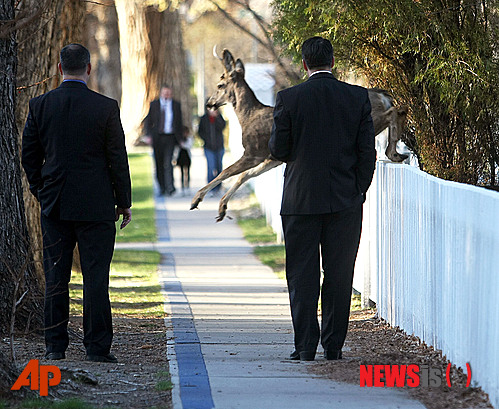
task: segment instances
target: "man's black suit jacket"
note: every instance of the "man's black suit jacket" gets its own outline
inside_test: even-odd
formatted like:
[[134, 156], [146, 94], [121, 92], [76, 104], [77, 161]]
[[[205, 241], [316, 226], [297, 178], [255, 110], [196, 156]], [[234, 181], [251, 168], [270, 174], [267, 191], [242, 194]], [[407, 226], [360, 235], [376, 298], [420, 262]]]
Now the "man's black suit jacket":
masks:
[[[158, 99], [151, 102], [149, 112], [145, 120], [145, 126], [146, 134], [155, 137], [160, 133], [164, 132], [158, 129], [160, 122], [160, 114], [161, 108], [159, 99]], [[180, 103], [176, 100], [172, 100], [173, 120], [172, 126], [173, 128], [173, 133], [177, 142], [180, 143], [183, 139], [183, 127], [181, 107]]]
[[131, 187], [124, 133], [121, 125], [118, 103], [114, 100], [92, 91], [83, 82], [65, 81], [58, 88], [29, 101], [29, 112], [23, 135], [22, 150], [22, 162], [30, 185], [30, 189], [40, 202], [43, 215], [59, 217], [61, 220], [90, 221], [115, 220], [115, 206], [126, 208], [131, 207]]
[[325, 214], [340, 211], [362, 203], [365, 199], [365, 194], [371, 183], [376, 159], [373, 124], [371, 116], [371, 106], [366, 89], [338, 81], [332, 74], [326, 72], [314, 74], [302, 84], [281, 91], [277, 94], [272, 132], [269, 144], [270, 151], [276, 159], [287, 162], [285, 174], [281, 214], [286, 215], [311, 214]]

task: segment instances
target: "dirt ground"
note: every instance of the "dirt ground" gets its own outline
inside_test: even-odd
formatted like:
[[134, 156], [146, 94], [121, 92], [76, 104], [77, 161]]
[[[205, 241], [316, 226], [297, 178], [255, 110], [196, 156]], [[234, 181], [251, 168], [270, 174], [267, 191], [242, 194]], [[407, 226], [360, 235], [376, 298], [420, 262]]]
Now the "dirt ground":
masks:
[[[70, 326], [70, 346], [66, 352], [66, 360], [48, 361], [42, 360], [45, 350], [43, 337], [35, 335], [16, 339], [16, 359], [21, 364], [26, 363], [31, 359], [40, 359], [40, 364], [56, 365], [61, 369], [62, 381], [58, 386], [49, 388], [49, 398], [53, 400], [77, 398], [86, 402], [97, 408], [128, 408], [171, 409], [171, 385], [168, 371], [169, 367], [167, 357], [167, 341], [165, 333], [165, 324], [163, 319], [145, 319], [113, 318], [114, 338], [112, 350], [119, 360], [118, 364], [85, 362], [85, 352], [82, 342], [81, 318], [71, 318]], [[2, 343], [2, 349], [7, 347], [5, 339]], [[10, 407], [18, 407], [13, 402]]]
[[[164, 319], [138, 319], [114, 318], [115, 337], [112, 349], [119, 359], [118, 364], [84, 362], [85, 354], [82, 344], [81, 318], [72, 318], [70, 325], [71, 345], [67, 352], [67, 359], [62, 361], [45, 361], [39, 363], [56, 364], [62, 371], [62, 381], [59, 386], [50, 388], [51, 399], [61, 399], [78, 398], [98, 408], [129, 408], [168, 409], [172, 408], [169, 384], [165, 328]], [[307, 367], [313, 373], [339, 381], [360, 384], [359, 365], [371, 365], [416, 364], [441, 369], [444, 374], [448, 363], [440, 353], [420, 343], [416, 337], [406, 336], [402, 331], [392, 328], [385, 322], [374, 317], [373, 311], [352, 312], [343, 361], [319, 361]], [[451, 367], [451, 388], [447, 387], [444, 378], [440, 387], [428, 387], [406, 388], [412, 397], [420, 401], [429, 409], [492, 408], [485, 393], [480, 388], [466, 387], [466, 376], [459, 368]], [[17, 359], [21, 363], [43, 357], [44, 345], [41, 335], [16, 340]], [[6, 340], [2, 341], [2, 349], [7, 347]], [[14, 404], [8, 408], [19, 407]]]
[[359, 311], [351, 314], [350, 324], [342, 360], [334, 361], [322, 361], [309, 366], [310, 371], [329, 378], [358, 385], [360, 381], [360, 365], [426, 365], [430, 368], [441, 369], [443, 376], [441, 387], [427, 387], [419, 386], [415, 388], [406, 387], [411, 397], [421, 402], [429, 409], [492, 408], [487, 395], [480, 388], [466, 387], [467, 377], [462, 370], [452, 366], [450, 371], [451, 381], [451, 389], [446, 385], [445, 374], [449, 362], [443, 357], [441, 353], [421, 343], [418, 338], [408, 336], [398, 329], [390, 327], [385, 321], [374, 318], [374, 312]]

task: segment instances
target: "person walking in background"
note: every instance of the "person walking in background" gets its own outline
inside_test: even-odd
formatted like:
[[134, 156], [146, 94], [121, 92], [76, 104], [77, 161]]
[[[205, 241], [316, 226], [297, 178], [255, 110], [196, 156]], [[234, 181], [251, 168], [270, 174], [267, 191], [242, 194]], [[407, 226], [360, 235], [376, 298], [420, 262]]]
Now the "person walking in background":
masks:
[[176, 161], [176, 165], [179, 167], [181, 174], [181, 181], [182, 195], [185, 196], [189, 194], [190, 184], [190, 177], [191, 155], [191, 149], [193, 145], [193, 137], [189, 127], [185, 126], [183, 128], [183, 139], [180, 143], [179, 149]]
[[[199, 137], [204, 141], [204, 150], [207, 162], [207, 181], [209, 183], [221, 173], [223, 168], [222, 165], [224, 153], [225, 152], [224, 145], [223, 131], [226, 125], [226, 123], [223, 117], [218, 110], [207, 109], [205, 114], [201, 118], [199, 123], [198, 132]], [[221, 183], [212, 190], [212, 194], [216, 194], [220, 191]]]
[[63, 76], [63, 82], [58, 88], [31, 100], [22, 142], [22, 161], [32, 193], [40, 203], [43, 240], [43, 256], [46, 284], [44, 320], [46, 350], [45, 359], [64, 360], [69, 341], [67, 328], [69, 317], [69, 293], [68, 289], [71, 273], [73, 250], [78, 242], [83, 279], [83, 314], [84, 342], [87, 360], [101, 362], [117, 362], [117, 358], [110, 352], [113, 335], [111, 309], [108, 289], [110, 264], [113, 255], [116, 229], [115, 222], [123, 214], [122, 229], [131, 221], [131, 186], [124, 132], [121, 125], [118, 102], [90, 90], [86, 86], [91, 70], [90, 55], [87, 49], [79, 44], [71, 44], [61, 49], [59, 70]]
[[170, 86], [163, 84], [160, 89], [160, 94], [159, 98], [151, 102], [148, 114], [144, 121], [146, 134], [151, 136], [156, 168], [156, 177], [160, 191], [160, 195], [172, 196], [176, 191], [174, 183], [173, 167], [172, 160], [175, 146], [179, 144], [182, 139], [183, 129], [181, 106], [179, 102], [172, 99], [172, 90]]
[[[305, 83], [278, 92], [274, 112], [274, 122], [269, 143], [270, 152], [276, 159], [286, 162], [281, 212], [286, 254], [286, 272], [294, 334], [295, 349], [289, 358], [295, 360], [314, 360], [320, 338], [327, 360], [342, 359], [342, 348], [347, 334], [354, 267], [360, 239], [362, 220], [362, 206], [374, 172], [376, 156], [370, 103], [367, 89], [338, 81], [331, 72], [334, 65], [333, 49], [329, 40], [314, 36], [302, 44], [303, 65], [309, 77]], [[317, 317], [319, 294], [322, 302], [322, 325], [320, 329]], [[322, 292], [320, 286], [320, 255], [322, 255], [323, 280]]]

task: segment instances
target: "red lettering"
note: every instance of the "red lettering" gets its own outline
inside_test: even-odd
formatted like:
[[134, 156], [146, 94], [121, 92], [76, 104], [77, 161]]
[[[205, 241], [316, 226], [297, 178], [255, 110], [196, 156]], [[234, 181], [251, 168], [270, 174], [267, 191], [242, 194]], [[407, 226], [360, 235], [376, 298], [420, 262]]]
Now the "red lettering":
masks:
[[[44, 366], [40, 366], [40, 396], [48, 396], [48, 386], [55, 386], [59, 384], [61, 380], [61, 374], [60, 370], [57, 366], [49, 365]], [[53, 375], [50, 379], [48, 375], [50, 372]]]
[[395, 385], [398, 387], [404, 387], [405, 383], [406, 365], [385, 365], [385, 369], [386, 387], [394, 387]]
[[374, 386], [377, 387], [384, 387], [384, 376], [383, 378], [384, 372], [383, 374], [384, 365], [374, 365]]
[[360, 387], [372, 387], [373, 385], [373, 369], [372, 365], [360, 365]]
[[[39, 387], [38, 368], [39, 367], [38, 360], [30, 360], [10, 390], [19, 390], [23, 386], [31, 386], [31, 390], [38, 390]], [[31, 379], [27, 378], [30, 376]]]
[[407, 369], [407, 377], [408, 377], [407, 381], [407, 385], [410, 387], [418, 387], [420, 383], [419, 372], [419, 366], [417, 365], [409, 365]]
[[[48, 396], [48, 386], [55, 386], [59, 384], [61, 380], [61, 373], [59, 367], [52, 365], [39, 365], [39, 360], [30, 360], [29, 362], [12, 387], [11, 390], [18, 390], [23, 386], [31, 386], [31, 390], [40, 390], [40, 396]], [[49, 379], [49, 374], [53, 375]]]

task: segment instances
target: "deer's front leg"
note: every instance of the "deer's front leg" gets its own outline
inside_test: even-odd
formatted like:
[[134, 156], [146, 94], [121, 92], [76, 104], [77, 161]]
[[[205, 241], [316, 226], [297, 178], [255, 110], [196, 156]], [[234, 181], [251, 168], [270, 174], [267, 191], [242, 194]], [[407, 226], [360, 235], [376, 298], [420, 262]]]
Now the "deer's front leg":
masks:
[[212, 189], [230, 177], [231, 177], [247, 170], [257, 165], [263, 161], [263, 158], [252, 158], [243, 156], [240, 159], [230, 166], [222, 171], [217, 177], [205, 186], [198, 191], [192, 200], [190, 209], [192, 210], [198, 207], [199, 203], [203, 200], [206, 194]]
[[219, 213], [217, 218], [217, 222], [222, 221], [226, 215], [227, 205], [229, 201], [240, 186], [250, 179], [257, 176], [261, 175], [269, 170], [282, 164], [282, 162], [272, 159], [268, 158], [263, 162], [259, 165], [249, 170], [242, 173], [236, 182], [227, 192], [222, 198], [219, 203]]

